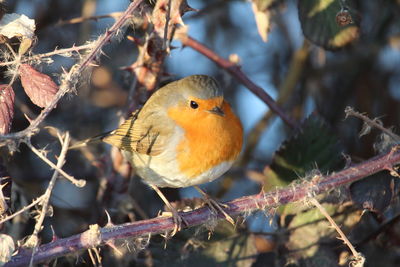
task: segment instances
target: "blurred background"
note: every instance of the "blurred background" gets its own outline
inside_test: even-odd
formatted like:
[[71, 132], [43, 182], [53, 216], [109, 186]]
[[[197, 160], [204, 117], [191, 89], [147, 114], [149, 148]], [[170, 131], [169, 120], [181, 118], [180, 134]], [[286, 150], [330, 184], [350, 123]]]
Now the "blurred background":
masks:
[[[285, 185], [299, 177], [305, 178], [312, 169], [327, 173], [344, 167], [346, 157], [358, 163], [385, 149], [384, 136], [376, 129], [366, 136], [358, 137], [364, 122], [354, 118], [345, 119], [344, 109], [348, 106], [379, 120], [384, 126], [397, 132], [400, 116], [400, 1], [332, 1], [305, 0], [301, 1], [213, 1], [189, 0], [187, 4], [200, 11], [187, 13], [182, 17], [190, 35], [223, 57], [237, 60], [246, 75], [275, 99], [283, 109], [302, 125], [297, 131], [285, 125], [279, 117], [270, 113], [266, 105], [233, 77], [190, 47], [183, 47], [180, 41], [171, 42], [174, 48], [165, 60], [160, 85], [193, 74], [207, 74], [215, 77], [224, 89], [224, 93], [243, 123], [246, 136], [242, 156], [236, 165], [223, 177], [202, 187], [215, 198], [225, 201]], [[301, 212], [311, 221], [319, 219], [305, 204], [300, 206], [263, 211], [246, 216], [242, 224], [233, 230], [225, 224], [219, 225], [211, 241], [207, 244], [207, 229], [182, 231], [163, 251], [163, 240], [157, 236], [146, 249], [129, 239], [122, 245], [125, 257], [115, 256], [110, 248], [103, 248], [104, 266], [114, 263], [120, 266], [181, 266], [190, 264], [197, 266], [285, 266], [336, 266], [346, 264], [346, 249], [335, 238], [334, 232], [312, 233], [305, 226], [302, 232], [288, 230], [305, 222], [299, 217], [296, 225], [293, 218]], [[136, 177], [130, 179], [132, 170], [116, 149], [104, 144], [96, 144], [83, 150], [69, 152], [64, 170], [75, 177], [88, 180], [85, 188], [77, 188], [64, 179], [58, 180], [51, 199], [54, 214], [45, 221], [41, 242], [50, 242], [53, 231], [61, 238], [86, 230], [90, 224], [107, 222], [106, 209], [115, 224], [155, 217], [163, 207], [161, 200]], [[54, 161], [61, 150], [58, 141], [44, 126], [51, 126], [70, 133], [74, 140], [81, 140], [116, 128], [121, 122], [127, 107], [128, 92], [133, 80], [132, 73], [126, 69], [135, 62], [139, 52], [137, 45], [126, 36], [144, 36], [143, 29], [129, 27], [116, 40], [104, 47], [99, 66], [81, 76], [76, 95], [64, 97], [43, 124], [40, 133], [31, 138], [35, 147], [46, 148], [48, 158]], [[391, 177], [384, 173], [346, 189], [348, 193], [327, 201], [338, 219], [367, 258], [367, 266], [375, 266], [382, 250], [387, 256], [379, 266], [396, 266], [399, 262], [400, 234], [397, 221], [397, 190], [389, 190]], [[6, 2], [7, 13], [23, 14], [35, 20], [37, 40], [32, 52], [37, 54], [84, 44], [105, 32], [116, 21], [112, 17], [89, 19], [76, 23], [70, 19], [111, 14], [123, 11], [130, 2], [126, 0], [47, 0], [10, 0]], [[43, 193], [53, 171], [22, 144], [12, 156], [3, 146], [0, 151], [6, 167], [13, 181], [12, 205], [15, 212]], [[13, 86], [16, 96], [16, 106], [11, 132], [25, 129], [29, 124], [23, 114], [34, 117], [41, 111], [27, 98], [18, 80]], [[35, 68], [51, 76], [57, 83], [63, 69], [69, 69], [76, 61], [76, 57], [54, 56], [52, 62], [35, 64]], [[32, 213], [19, 216], [3, 229], [17, 241], [33, 232], [34, 217]], [[275, 155], [304, 155], [308, 149], [313, 152], [301, 169], [292, 168], [290, 177], [282, 178]], [[164, 190], [169, 199], [179, 207], [198, 205], [198, 193], [192, 188]], [[347, 32], [336, 32], [342, 16], [351, 18]], [[254, 15], [257, 9], [268, 21], [265, 42], [260, 34], [265, 23]], [[75, 265], [75, 257], [58, 260], [60, 266]], [[312, 150], [313, 138], [326, 137], [320, 147]], [[78, 265], [89, 264], [88, 256], [84, 253], [78, 257]], [[8, 83], [7, 69], [3, 66], [1, 74], [2, 83]], [[372, 201], [374, 208], [362, 213], [366, 201]], [[304, 248], [298, 241], [310, 238], [311, 245]], [[309, 16], [318, 5], [322, 14], [314, 17]], [[146, 100], [137, 93], [135, 100], [139, 106]], [[217, 247], [231, 252], [219, 256]], [[323, 162], [316, 151], [327, 152]], [[128, 253], [128, 246], [136, 253]], [[364, 235], [376, 232], [374, 236]]]

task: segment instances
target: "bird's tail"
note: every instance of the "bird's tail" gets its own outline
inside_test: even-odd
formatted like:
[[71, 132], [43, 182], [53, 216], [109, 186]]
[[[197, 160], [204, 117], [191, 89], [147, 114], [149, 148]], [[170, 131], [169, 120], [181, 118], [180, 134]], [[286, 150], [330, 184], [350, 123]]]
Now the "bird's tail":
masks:
[[69, 147], [69, 150], [78, 149], [84, 147], [88, 144], [89, 144], [102, 141], [103, 139], [104, 138], [109, 135], [112, 131], [108, 131], [110, 132], [103, 133], [92, 137], [81, 141], [79, 141]]

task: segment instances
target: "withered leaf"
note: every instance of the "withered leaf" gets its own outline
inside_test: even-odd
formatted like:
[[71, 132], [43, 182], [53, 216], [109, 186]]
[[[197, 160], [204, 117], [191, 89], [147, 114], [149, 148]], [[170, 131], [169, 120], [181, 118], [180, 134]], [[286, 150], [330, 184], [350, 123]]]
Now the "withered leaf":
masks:
[[270, 11], [266, 8], [265, 10], [260, 10], [260, 9], [256, 2], [253, 2], [252, 5], [253, 12], [255, 17], [256, 25], [257, 23], [258, 32], [264, 42], [268, 42], [268, 34], [270, 30], [270, 23], [271, 15]]
[[14, 113], [14, 99], [15, 95], [13, 90], [11, 86], [7, 84], [1, 84], [0, 87], [0, 134], [4, 134], [8, 133], [11, 127], [11, 124]]
[[31, 66], [27, 64], [21, 64], [20, 69], [19, 67], [19, 72], [21, 79], [22, 86], [24, 87], [26, 93], [34, 104], [38, 106], [43, 108], [47, 106], [53, 99], [58, 90], [58, 87], [49, 76], [40, 72], [36, 70]]

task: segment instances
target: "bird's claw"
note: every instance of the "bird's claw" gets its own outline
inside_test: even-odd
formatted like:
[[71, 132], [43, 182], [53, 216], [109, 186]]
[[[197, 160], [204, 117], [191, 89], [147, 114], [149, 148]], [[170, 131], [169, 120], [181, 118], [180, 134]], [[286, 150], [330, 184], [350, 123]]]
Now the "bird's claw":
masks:
[[[180, 215], [176, 209], [172, 209], [169, 213], [171, 214], [174, 223], [174, 227], [170, 237], [172, 237], [184, 227], [189, 225], [187, 221]], [[164, 215], [164, 212], [163, 213]]]
[[225, 212], [223, 208], [228, 208], [228, 205], [221, 203], [218, 202], [213, 199], [207, 195], [203, 197], [206, 203], [212, 211], [213, 213], [218, 214], [218, 211], [223, 214], [226, 220], [234, 226], [235, 226], [235, 222], [231, 216]]

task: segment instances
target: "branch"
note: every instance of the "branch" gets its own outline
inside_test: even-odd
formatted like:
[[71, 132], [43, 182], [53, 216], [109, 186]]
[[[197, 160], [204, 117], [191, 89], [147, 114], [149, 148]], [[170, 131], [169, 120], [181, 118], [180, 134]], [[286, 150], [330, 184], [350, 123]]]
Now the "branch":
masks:
[[60, 20], [56, 25], [56, 26], [60, 26], [68, 24], [75, 24], [84, 22], [88, 20], [92, 20], [97, 21], [100, 19], [107, 18], [112, 18], [117, 19], [124, 13], [122, 12], [111, 12], [111, 13], [103, 15], [92, 16], [84, 17], [78, 17], [66, 20]]
[[310, 200], [313, 205], [316, 206], [329, 222], [331, 225], [337, 232], [340, 236], [340, 238], [339, 239], [343, 241], [348, 247], [352, 253], [354, 258], [349, 266], [364, 266], [365, 258], [361, 253], [357, 252], [357, 251], [349, 240], [340, 228], [326, 210], [315, 198], [311, 198]]
[[[294, 54], [291, 60], [288, 70], [279, 87], [279, 95], [276, 102], [279, 106], [286, 102], [287, 102], [288, 98], [292, 95], [296, 85], [298, 82], [303, 72], [305, 63], [308, 57], [310, 49], [309, 48], [309, 43], [305, 40], [303, 43], [302, 47], [297, 50]], [[264, 131], [268, 124], [270, 119], [273, 117], [273, 113], [270, 108], [263, 116], [255, 125], [249, 132], [247, 136], [247, 144], [242, 154], [239, 166], [245, 166], [247, 162], [251, 159], [251, 155], [256, 147]]]
[[[76, 179], [72, 176], [68, 174], [63, 170], [48, 159], [47, 158], [44, 154], [37, 149], [29, 142], [27, 142], [28, 147], [41, 159], [52, 168], [58, 172], [62, 175], [73, 184], [78, 187], [84, 187], [86, 183], [86, 180], [81, 179], [79, 180]], [[68, 138], [68, 143], [69, 141], [69, 136]]]
[[73, 52], [77, 52], [81, 50], [91, 49], [94, 45], [91, 43], [80, 46], [73, 46], [68, 48], [60, 49], [55, 49], [54, 51], [46, 53], [41, 54], [37, 54], [32, 56], [20, 58], [11, 61], [3, 62], [0, 63], [0, 67], [11, 65], [28, 62], [31, 61], [39, 60], [43, 58], [50, 57], [56, 55], [70, 55], [72, 51]]
[[43, 223], [48, 210], [51, 195], [57, 179], [59, 174], [59, 172], [64, 164], [70, 141], [69, 132], [66, 132], [65, 136], [62, 141], [60, 136], [60, 141], [62, 146], [61, 150], [56, 167], [57, 167], [54, 172], [49, 183], [47, 188], [43, 196], [43, 200], [41, 203], [42, 208], [41, 209], [39, 217], [36, 222], [33, 233], [28, 239], [25, 243], [26, 246], [33, 247], [32, 254], [29, 266], [33, 266], [33, 259], [36, 252], [38, 248], [39, 242], [38, 235], [42, 228]]
[[42, 195], [30, 203], [29, 205], [25, 206], [16, 212], [0, 220], [0, 225], [1, 225], [5, 222], [12, 219], [13, 218], [22, 213], [28, 210], [32, 207], [38, 204], [43, 200], [44, 196], [45, 195]]
[[[356, 181], [368, 176], [384, 170], [391, 170], [393, 166], [400, 163], [400, 146], [395, 146], [388, 152], [377, 156], [357, 165], [353, 165], [339, 172], [320, 177], [312, 182], [307, 182], [291, 185], [285, 188], [261, 194], [243, 197], [226, 203], [228, 208], [224, 209], [226, 213], [232, 216], [250, 212], [254, 210], [272, 208], [289, 203], [303, 200], [303, 199], [336, 189], [342, 186]], [[50, 260], [77, 251], [94, 247], [100, 244], [105, 244], [117, 239], [138, 238], [145, 236], [169, 232], [173, 230], [174, 225], [173, 218], [159, 217], [156, 218], [118, 225], [109, 224], [99, 230], [97, 235], [94, 238], [91, 230], [67, 238], [59, 239], [39, 247], [33, 259], [33, 263], [38, 263]], [[206, 207], [187, 212], [182, 212], [181, 215], [188, 223], [189, 227], [198, 225], [202, 225], [214, 219], [212, 213], [208, 208]], [[29, 262], [31, 253], [25, 250], [15, 255], [5, 266], [26, 266]], [[223, 219], [224, 215], [219, 213], [218, 218]]]
[[130, 15], [139, 5], [144, 0], [136, 0], [130, 4], [123, 14], [106, 33], [99, 37], [92, 49], [84, 59], [80, 63], [73, 66], [68, 73], [64, 73], [62, 76], [60, 87], [53, 100], [27, 128], [21, 131], [14, 133], [4, 135], [0, 135], [0, 146], [5, 143], [14, 150], [19, 146], [20, 142], [29, 142], [30, 137], [39, 131], [38, 127], [49, 114], [54, 109], [61, 98], [68, 92], [72, 91], [75, 87], [82, 72], [91, 66], [91, 62], [99, 55], [103, 46], [114, 36], [130, 17]]
[[293, 128], [297, 128], [297, 123], [284, 112], [277, 104], [269, 94], [265, 92], [262, 88], [258, 86], [249, 79], [246, 74], [244, 74], [239, 65], [223, 58], [218, 55], [210, 49], [196, 40], [187, 35], [181, 32], [180, 34], [177, 34], [177, 38], [181, 41], [184, 46], [188, 46], [192, 48], [207, 57], [219, 66], [223, 68], [233, 76], [264, 102], [268, 105], [270, 109], [274, 111], [287, 125]]
[[[381, 121], [380, 121], [376, 118], [372, 120], [367, 116], [361, 113], [356, 111], [352, 108], [350, 107], [346, 107], [345, 111], [346, 117], [352, 116], [360, 119], [365, 122], [364, 123], [364, 127], [361, 131], [360, 136], [367, 134], [370, 130], [370, 126], [378, 129], [392, 138], [395, 142], [400, 143], [400, 136], [394, 134], [391, 130], [387, 129], [383, 126]], [[365, 129], [365, 125], [367, 125], [367, 129]]]

